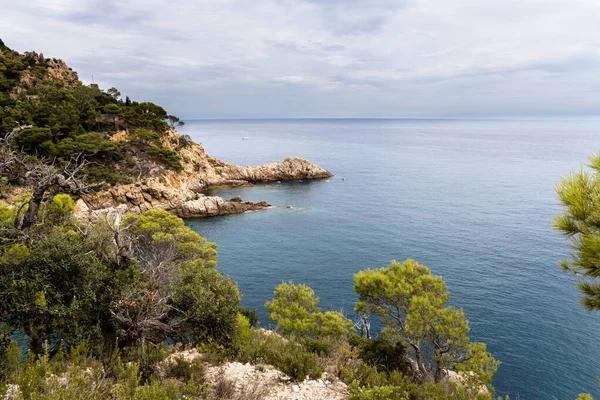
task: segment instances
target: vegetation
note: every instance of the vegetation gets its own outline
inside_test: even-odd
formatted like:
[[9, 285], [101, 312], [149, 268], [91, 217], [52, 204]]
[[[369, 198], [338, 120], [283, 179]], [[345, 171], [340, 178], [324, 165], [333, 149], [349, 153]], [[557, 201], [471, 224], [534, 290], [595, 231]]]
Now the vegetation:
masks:
[[[45, 346], [51, 353], [60, 345], [74, 346], [86, 340], [95, 354], [103, 354], [111, 350], [116, 340], [123, 346], [138, 346], [142, 348], [148, 343], [160, 344], [169, 336], [188, 341], [203, 339], [225, 344], [231, 341], [239, 308], [240, 294], [235, 284], [214, 269], [216, 262], [215, 245], [208, 242], [183, 224], [182, 220], [164, 211], [149, 211], [140, 215], [130, 215], [117, 225], [102, 219], [85, 225], [72, 220], [73, 202], [67, 195], [55, 196], [44, 223], [35, 225], [25, 234], [0, 245], [0, 267], [4, 272], [0, 278], [0, 314], [5, 327], [10, 332], [23, 331], [30, 339], [30, 350], [41, 355]], [[13, 227], [11, 211], [3, 208], [5, 227]]]
[[562, 233], [569, 239], [572, 252], [570, 260], [561, 261], [561, 268], [581, 278], [576, 284], [584, 295], [581, 302], [584, 307], [591, 311], [600, 310], [600, 264], [597, 260], [600, 260], [600, 155], [595, 155], [590, 158], [589, 166], [591, 170], [581, 169], [570, 173], [557, 187], [557, 192], [564, 209], [564, 213], [556, 217], [554, 227]]
[[274, 299], [266, 304], [269, 314], [269, 318], [277, 324], [277, 328], [283, 335], [297, 339], [306, 340], [312, 345], [317, 346], [320, 342], [326, 347], [334, 346], [339, 343], [346, 340], [352, 331], [352, 322], [340, 313], [333, 311], [322, 313], [318, 307], [319, 298], [315, 297], [312, 289], [304, 285], [294, 285], [293, 282], [280, 284], [275, 290]]
[[[45, 216], [25, 230], [15, 228], [14, 219], [17, 214], [12, 207], [2, 206], [0, 212], [3, 234], [0, 246], [0, 312], [2, 329], [0, 375], [6, 384], [18, 385], [25, 399], [42, 398], [50, 393], [57, 398], [78, 398], [76, 393], [92, 391], [100, 398], [132, 399], [143, 398], [209, 398], [215, 393], [209, 389], [198, 365], [195, 373], [182, 361], [166, 376], [157, 374], [165, 357], [164, 343], [171, 341], [197, 347], [216, 362], [230, 359], [275, 366], [294, 379], [320, 378], [324, 371], [350, 384], [354, 398], [378, 398], [380, 391], [390, 390], [399, 393], [419, 393], [428, 398], [490, 398], [490, 394], [477, 394], [481, 385], [489, 385], [493, 359], [487, 354], [488, 365], [469, 355], [470, 347], [461, 348], [466, 358], [445, 363], [444, 367], [465, 371], [463, 379], [456, 382], [419, 375], [412, 366], [408, 344], [402, 337], [385, 332], [374, 340], [356, 335], [351, 321], [339, 312], [319, 310], [319, 298], [305, 285], [282, 283], [267, 306], [280, 334], [252, 327], [246, 315], [255, 314], [240, 307], [240, 293], [235, 284], [216, 270], [217, 248], [186, 226], [182, 220], [164, 211], [148, 211], [138, 215], [129, 215], [119, 221], [100, 219], [85, 224], [73, 219], [74, 201], [70, 195], [56, 194], [44, 209]], [[21, 353], [11, 338], [21, 332], [28, 338], [29, 354], [25, 363], [21, 364]], [[430, 280], [440, 286], [435, 294], [444, 297], [445, 289], [439, 278], [431, 277], [425, 267], [419, 266], [422, 280]], [[356, 274], [357, 287], [367, 287], [370, 270]], [[411, 274], [399, 274], [405, 278], [394, 286], [405, 287], [414, 278]], [[413, 301], [431, 294], [413, 289]], [[421, 321], [420, 333], [432, 328], [425, 321]], [[403, 268], [408, 270], [419, 265], [409, 260]], [[359, 308], [367, 301], [361, 288]], [[60, 376], [68, 377], [69, 385], [61, 384]], [[454, 336], [465, 343], [464, 331]]]
[[[571, 172], [556, 188], [559, 199], [564, 208], [563, 213], [555, 217], [554, 228], [562, 233], [569, 241], [572, 252], [569, 260], [564, 260], [559, 263], [562, 269], [578, 277], [577, 285], [583, 295], [580, 303], [589, 311], [600, 311], [600, 195], [600, 154], [590, 156], [589, 169], [582, 168]], [[577, 400], [593, 400], [589, 394], [580, 394]]]
[[376, 270], [368, 270], [360, 272], [354, 277], [354, 287], [359, 296], [359, 302], [356, 307], [357, 312], [364, 311], [380, 318], [386, 328], [385, 333], [407, 347], [408, 352], [411, 356], [412, 373], [421, 380], [441, 382], [451, 369], [464, 372], [465, 379], [472, 380], [476, 386], [489, 384], [499, 364], [486, 350], [485, 344], [470, 342], [467, 334], [469, 330], [468, 323], [462, 311], [446, 305], [450, 295], [441, 277], [433, 276], [428, 268], [419, 264], [412, 260], [408, 260], [401, 264], [394, 261], [387, 267]]
[[[0, 51], [0, 139], [6, 139], [14, 149], [44, 161], [54, 160], [60, 165], [66, 164], [77, 156], [80, 163], [86, 161], [84, 171], [92, 181], [113, 183], [128, 182], [134, 177], [148, 173], [148, 164], [155, 163], [167, 170], [182, 171], [181, 158], [166, 140], [169, 128], [176, 128], [184, 124], [178, 118], [169, 114], [161, 107], [149, 102], [135, 102], [127, 98], [123, 100], [119, 91], [113, 87], [104, 92], [95, 84], [84, 86], [70, 70], [59, 60], [44, 58], [42, 54], [30, 53], [20, 54], [2, 45]], [[126, 130], [134, 138], [130, 139], [126, 135], [118, 139], [111, 138], [115, 131]], [[52, 72], [62, 72], [60, 80]], [[138, 138], [152, 136], [152, 140], [140, 140]]]
[[[469, 341], [469, 326], [462, 310], [446, 305], [450, 295], [442, 279], [412, 260], [358, 273], [354, 278], [359, 325], [336, 310], [321, 311], [315, 291], [304, 285], [291, 282], [280, 284], [266, 305], [277, 332], [259, 329], [257, 313], [240, 307], [241, 294], [235, 282], [216, 270], [217, 258], [216, 245], [199, 236], [176, 217], [164, 211], [147, 211], [141, 214], [83, 222], [74, 219], [75, 199], [91, 190], [100, 190], [104, 182], [115, 183], [146, 175], [159, 164], [162, 171], [183, 169], [178, 150], [190, 144], [188, 136], [171, 143], [167, 130], [184, 124], [156, 104], [123, 100], [118, 89], [100, 90], [96, 85], [84, 86], [58, 61], [34, 53], [18, 54], [0, 43], [0, 177], [3, 187], [22, 187], [10, 206], [0, 203], [0, 396], [18, 399], [232, 399], [232, 383], [222, 379], [209, 388], [204, 361], [170, 357], [175, 348], [197, 348], [207, 360], [217, 363], [228, 360], [274, 365], [295, 380], [326, 376], [349, 384], [352, 399], [491, 399], [494, 395], [491, 380], [498, 364], [482, 344]], [[374, 339], [370, 337], [369, 318], [378, 318], [385, 327]], [[261, 398], [258, 392], [250, 391], [250, 398]], [[19, 349], [14, 339], [24, 338]]]

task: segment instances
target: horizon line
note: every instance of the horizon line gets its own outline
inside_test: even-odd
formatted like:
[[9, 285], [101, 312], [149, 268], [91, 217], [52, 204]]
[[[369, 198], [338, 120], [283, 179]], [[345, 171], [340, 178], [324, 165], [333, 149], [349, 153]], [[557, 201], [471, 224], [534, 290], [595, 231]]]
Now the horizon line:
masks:
[[529, 120], [538, 120], [583, 119], [587, 120], [594, 119], [600, 119], [600, 114], [596, 115], [583, 115], [535, 116], [509, 116], [487, 117], [188, 117], [182, 116], [181, 119], [192, 121], [216, 121], [223, 120], [236, 121], [234, 120], [245, 121], [276, 120], [380, 120], [384, 121], [387, 120], [392, 121], [396, 120], [416, 121], [420, 120], [425, 121], [494, 121], [506, 120], [508, 121]]

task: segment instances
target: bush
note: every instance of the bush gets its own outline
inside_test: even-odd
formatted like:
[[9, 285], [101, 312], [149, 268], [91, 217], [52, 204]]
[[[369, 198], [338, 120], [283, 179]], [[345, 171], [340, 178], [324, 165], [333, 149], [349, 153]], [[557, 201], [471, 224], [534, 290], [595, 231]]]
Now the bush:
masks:
[[71, 220], [75, 207], [75, 202], [71, 196], [67, 194], [58, 194], [53, 197], [51, 202], [47, 203], [45, 210], [40, 210], [40, 214], [46, 214], [40, 216], [42, 221], [50, 226], [63, 224]]
[[368, 364], [389, 372], [394, 371], [399, 371], [406, 373], [411, 372], [410, 365], [407, 361], [407, 356], [405, 347], [399, 342], [392, 343], [384, 338], [380, 336], [372, 340], [354, 335], [350, 340], [350, 344], [358, 349], [360, 358]]
[[[139, 363], [135, 361], [123, 362], [118, 355], [112, 362], [114, 375], [107, 375], [101, 361], [89, 356], [85, 346], [79, 346], [66, 352], [61, 350], [51, 359], [47, 353], [37, 356], [30, 354], [25, 363], [17, 367], [9, 382], [13, 387], [12, 391], [18, 399], [37, 400], [53, 399], [62, 400], [102, 400], [106, 399], [121, 400], [162, 400], [205, 399], [208, 386], [204, 380], [204, 366], [199, 360], [190, 362], [184, 361], [171, 370], [172, 375], [159, 379], [152, 376], [147, 381], [143, 379]], [[3, 393], [0, 387], [0, 398], [3, 398], [6, 388]]]
[[236, 327], [238, 323], [238, 314], [240, 298], [240, 294], [236, 284], [221, 273], [212, 268], [207, 268], [196, 262], [185, 262], [178, 271], [178, 276], [172, 288], [174, 292], [169, 303], [177, 313], [183, 312], [187, 321], [186, 325], [180, 330], [179, 335], [182, 339], [192, 337], [195, 344], [205, 341], [214, 341], [223, 345], [230, 345], [234, 339]]
[[350, 400], [492, 400], [492, 394], [486, 393], [481, 393], [475, 394], [467, 389], [451, 384], [436, 384], [432, 382], [424, 383], [416, 383], [399, 375], [388, 383], [376, 386], [363, 387], [357, 382], [350, 384]]
[[316, 354], [310, 352], [300, 343], [290, 340], [285, 339], [278, 335], [272, 332], [261, 330], [253, 330], [247, 346], [240, 351], [239, 355], [239, 359], [246, 362], [269, 364], [277, 368], [295, 380], [303, 380], [307, 376], [314, 379], [320, 378], [325, 369]]
[[260, 322], [259, 316], [257, 311], [254, 307], [254, 309], [240, 307], [240, 313], [245, 316], [248, 320], [251, 327], [258, 327]]
[[190, 361], [181, 356], [171, 359], [167, 364], [166, 376], [180, 380], [184, 382], [187, 382], [193, 379], [195, 383], [200, 384], [205, 383], [205, 367], [203, 361], [197, 358]]
[[19, 348], [14, 340], [12, 340], [11, 335], [6, 333], [0, 333], [0, 381], [3, 381], [14, 374], [20, 363], [22, 358], [22, 352]]
[[352, 384], [362, 388], [371, 388], [389, 385], [397, 385], [404, 382], [405, 380], [404, 376], [400, 373], [394, 371], [390, 373], [386, 371], [381, 371], [376, 367], [360, 361], [350, 366], [343, 366], [338, 363], [338, 372], [341, 380], [349, 385]]
[[181, 157], [177, 151], [164, 147], [157, 147], [149, 147], [147, 150], [148, 153], [153, 156], [161, 163], [166, 167], [177, 172], [183, 171], [183, 166], [181, 162]]

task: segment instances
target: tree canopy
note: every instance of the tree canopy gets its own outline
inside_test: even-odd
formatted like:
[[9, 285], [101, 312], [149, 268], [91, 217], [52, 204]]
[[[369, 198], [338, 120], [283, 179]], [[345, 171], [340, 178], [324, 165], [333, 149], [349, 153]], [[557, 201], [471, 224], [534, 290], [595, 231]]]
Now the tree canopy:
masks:
[[[31, 350], [40, 353], [44, 342], [54, 348], [60, 341], [74, 345], [86, 339], [102, 348], [111, 347], [117, 337], [123, 345], [139, 345], [162, 342], [168, 337], [177, 337], [184, 341], [215, 340], [224, 343], [232, 339], [239, 310], [240, 294], [235, 283], [215, 270], [217, 255], [215, 246], [183, 224], [182, 220], [164, 211], [148, 211], [139, 215], [128, 215], [120, 223], [101, 219], [86, 225], [72, 219], [74, 203], [68, 195], [59, 194], [48, 205], [43, 223], [32, 226], [26, 234], [0, 244], [0, 316], [5, 327], [13, 332], [21, 330], [31, 338]], [[12, 227], [15, 214], [6, 207], [0, 207], [4, 227]]]
[[562, 233], [569, 241], [572, 252], [569, 260], [563, 260], [560, 264], [563, 269], [572, 273], [580, 278], [577, 284], [583, 295], [581, 303], [589, 311], [600, 310], [600, 171], [600, 155], [594, 155], [590, 158], [589, 169], [581, 169], [571, 172], [556, 188], [560, 202], [563, 206], [563, 213], [555, 217], [554, 228]]
[[433, 380], [437, 382], [444, 380], [449, 369], [467, 371], [468, 378], [474, 380], [475, 384], [489, 384], [498, 364], [486, 350], [485, 344], [471, 342], [468, 336], [469, 326], [462, 310], [446, 305], [450, 297], [447, 287], [441, 277], [432, 275], [428, 268], [412, 260], [408, 260], [401, 264], [393, 260], [388, 267], [373, 270], [369, 269], [360, 272], [354, 276], [354, 288], [360, 298], [354, 310], [377, 316], [385, 325], [389, 334], [397, 338], [406, 346], [413, 358], [413, 372], [421, 380]]
[[[85, 168], [90, 179], [110, 183], [129, 182], [134, 177], [138, 177], [140, 169], [133, 164], [146, 161], [156, 162], [167, 170], [181, 171], [181, 159], [175, 150], [166, 146], [160, 139], [166, 137], [168, 128], [180, 127], [184, 123], [177, 117], [169, 114], [161, 107], [150, 102], [138, 102], [128, 99], [122, 100], [120, 91], [113, 87], [104, 92], [96, 84], [84, 85], [77, 79], [77, 75], [69, 70], [59, 60], [47, 59], [35, 53], [20, 54], [5, 47], [0, 47], [0, 139], [11, 136], [9, 142], [14, 149], [46, 161], [56, 161], [66, 164], [73, 156], [81, 155], [89, 162]], [[155, 133], [159, 139], [142, 145], [135, 141], [110, 139], [115, 131], [126, 130], [131, 133], [138, 129], [143, 129]], [[65, 78], [61, 80], [48, 73], [49, 68], [63, 70]]]
[[346, 339], [352, 332], [352, 322], [339, 312], [329, 311], [322, 313], [318, 306], [319, 299], [311, 288], [303, 284], [286, 283], [282, 282], [275, 290], [273, 300], [266, 303], [266, 307], [269, 312], [268, 317], [276, 323], [278, 331], [286, 336], [319, 340], [333, 345]]

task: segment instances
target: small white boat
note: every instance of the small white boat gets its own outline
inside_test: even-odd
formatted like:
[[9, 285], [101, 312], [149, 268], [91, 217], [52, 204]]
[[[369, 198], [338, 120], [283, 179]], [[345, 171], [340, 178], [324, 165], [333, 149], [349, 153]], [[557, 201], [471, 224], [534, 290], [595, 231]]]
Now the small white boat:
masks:
[[248, 140], [251, 138], [247, 137], [242, 137], [242, 140]]

